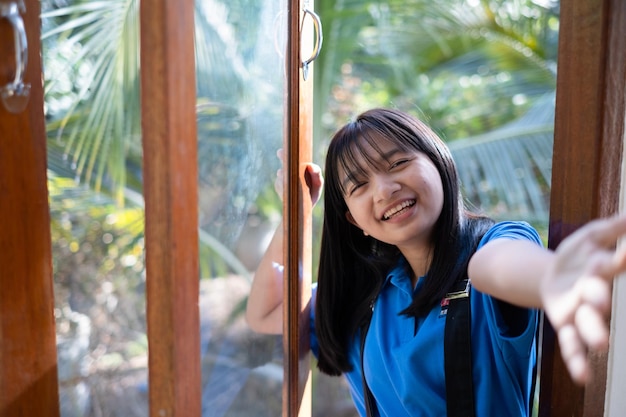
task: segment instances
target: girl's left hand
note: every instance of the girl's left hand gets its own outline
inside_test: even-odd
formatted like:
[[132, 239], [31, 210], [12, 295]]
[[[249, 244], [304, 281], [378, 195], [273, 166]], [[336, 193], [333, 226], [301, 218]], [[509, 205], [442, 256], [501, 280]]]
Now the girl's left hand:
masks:
[[[311, 163], [306, 164], [305, 178], [309, 191], [311, 202], [313, 206], [318, 202], [322, 192], [324, 180], [321, 169], [317, 164]], [[284, 174], [283, 170], [284, 162], [284, 151], [282, 148], [277, 151], [277, 156], [281, 162], [281, 168], [277, 169], [276, 178], [274, 184], [275, 189], [282, 201], [284, 192], [283, 188], [284, 180]]]
[[607, 320], [611, 311], [611, 297], [612, 281], [618, 275], [626, 271], [626, 250], [615, 251], [617, 240], [626, 233], [626, 215], [592, 221], [562, 241], [555, 252], [556, 258], [545, 275], [540, 288], [543, 308], [557, 335], [563, 359], [573, 379], [578, 383], [583, 384], [588, 380], [590, 371], [587, 356], [588, 350], [607, 350], [609, 340], [609, 331]]

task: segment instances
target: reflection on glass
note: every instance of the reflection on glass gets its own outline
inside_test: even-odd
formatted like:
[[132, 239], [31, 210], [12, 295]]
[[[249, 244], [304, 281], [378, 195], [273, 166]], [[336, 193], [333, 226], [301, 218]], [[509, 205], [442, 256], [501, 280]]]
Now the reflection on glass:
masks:
[[198, 139], [201, 290], [200, 297], [203, 416], [278, 416], [282, 414], [282, 343], [280, 337], [255, 334], [247, 328], [244, 318], [245, 304], [250, 284], [250, 278], [281, 216], [281, 205], [273, 189], [274, 176], [280, 162], [274, 155], [283, 142], [285, 72], [284, 51], [286, 43], [286, 2], [244, 1], [221, 2], [209, 0], [201, 3], [196, 12], [198, 87]]

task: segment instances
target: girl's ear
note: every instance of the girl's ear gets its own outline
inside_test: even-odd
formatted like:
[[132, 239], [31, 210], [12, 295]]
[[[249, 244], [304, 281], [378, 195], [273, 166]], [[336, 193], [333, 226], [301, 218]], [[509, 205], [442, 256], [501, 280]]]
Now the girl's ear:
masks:
[[349, 223], [350, 223], [359, 228], [361, 228], [360, 227], [355, 220], [349, 210], [347, 212], [346, 210], [345, 216]]
[[350, 211], [346, 211], [345, 215], [348, 222], [352, 224], [363, 231], [364, 236], [369, 236], [358, 224], [351, 214]]

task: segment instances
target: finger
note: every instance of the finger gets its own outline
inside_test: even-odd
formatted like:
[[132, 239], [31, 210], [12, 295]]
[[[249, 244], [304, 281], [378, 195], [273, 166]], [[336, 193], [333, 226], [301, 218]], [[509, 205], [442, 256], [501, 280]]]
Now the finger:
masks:
[[282, 163], [284, 163], [284, 150], [283, 148], [279, 148], [276, 153], [276, 154], [278, 158], [281, 162]]
[[626, 234], [626, 215], [623, 214], [612, 217], [594, 220], [579, 230], [587, 232], [587, 237], [604, 247], [614, 247], [618, 239], [622, 236]]
[[558, 332], [558, 339], [562, 357], [567, 368], [573, 380], [580, 384], [584, 383], [586, 381], [588, 374], [587, 352], [578, 336], [575, 326], [570, 324], [562, 327]]
[[544, 310], [552, 325], [557, 329], [569, 323], [573, 322], [574, 315], [577, 308], [582, 302], [582, 295], [581, 280], [573, 285], [569, 283], [556, 282], [551, 284], [546, 279], [542, 288], [543, 298], [542, 302]]
[[626, 272], [626, 252], [622, 249], [618, 251], [600, 249], [594, 254], [590, 256], [588, 261], [591, 266], [589, 270], [591, 272], [599, 279], [606, 281], [611, 281], [617, 278], [622, 273]]
[[579, 281], [580, 295], [580, 300], [581, 304], [587, 304], [595, 309], [605, 317], [608, 317], [611, 310], [612, 298], [612, 288], [611, 283], [599, 277], [594, 276], [592, 277], [585, 277]]
[[603, 313], [597, 310], [592, 306], [588, 304], [582, 304], [577, 310], [575, 316], [575, 322], [578, 332], [584, 344], [593, 350], [606, 350], [608, 347], [609, 333], [607, 324], [604, 318]]
[[620, 248], [614, 253], [614, 257], [613, 261], [615, 268], [615, 275], [620, 274], [626, 272], [626, 246], [624, 246]]

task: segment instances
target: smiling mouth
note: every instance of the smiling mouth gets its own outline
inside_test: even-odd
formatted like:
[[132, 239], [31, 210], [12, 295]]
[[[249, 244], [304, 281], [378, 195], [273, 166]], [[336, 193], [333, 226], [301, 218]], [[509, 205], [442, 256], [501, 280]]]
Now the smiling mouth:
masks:
[[409, 200], [401, 203], [384, 213], [382, 220], [386, 221], [387, 220], [391, 219], [391, 218], [400, 214], [407, 210], [409, 208], [415, 205], [416, 201], [414, 200]]

